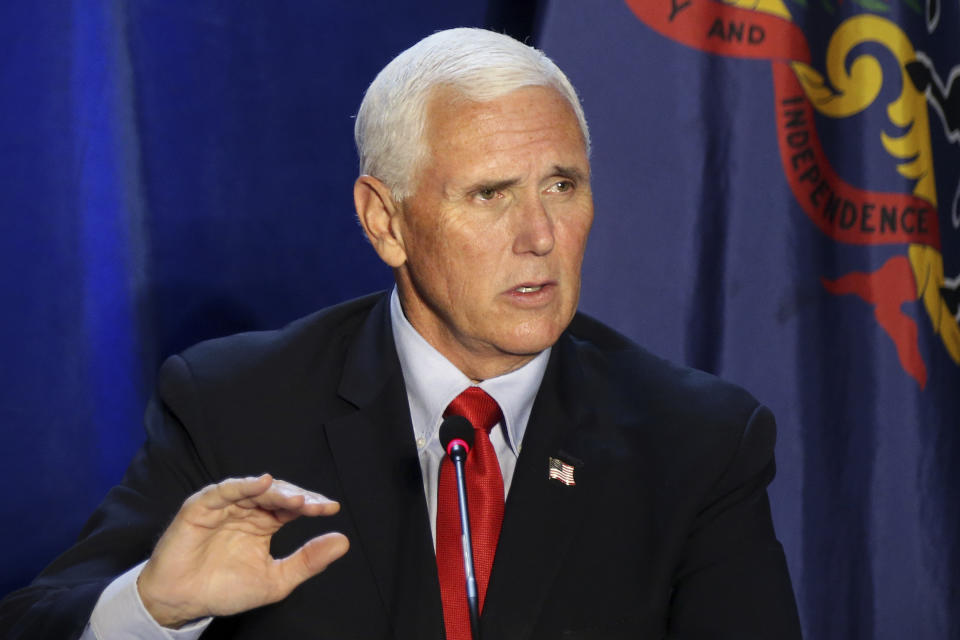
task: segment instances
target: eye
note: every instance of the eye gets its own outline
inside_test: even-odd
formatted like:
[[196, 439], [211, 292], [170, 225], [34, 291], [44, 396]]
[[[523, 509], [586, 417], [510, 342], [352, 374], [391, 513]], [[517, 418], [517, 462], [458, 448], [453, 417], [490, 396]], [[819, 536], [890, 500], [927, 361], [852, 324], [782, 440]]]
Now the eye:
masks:
[[494, 199], [497, 197], [498, 193], [497, 189], [490, 187], [478, 189], [475, 193], [476, 197], [480, 200], [485, 201], [489, 201]]
[[570, 180], [563, 179], [565, 180], [560, 180], [554, 183], [549, 187], [547, 191], [557, 193], [566, 193], [572, 191], [575, 187], [574, 183]]

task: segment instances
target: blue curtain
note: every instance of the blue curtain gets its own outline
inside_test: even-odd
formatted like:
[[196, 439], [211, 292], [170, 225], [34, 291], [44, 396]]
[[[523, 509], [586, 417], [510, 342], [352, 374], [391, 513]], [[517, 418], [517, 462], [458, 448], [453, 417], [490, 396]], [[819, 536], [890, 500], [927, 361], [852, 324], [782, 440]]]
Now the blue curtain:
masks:
[[621, 0], [597, 6], [575, 0], [552, 0], [545, 15], [539, 44], [569, 75], [580, 91], [592, 128], [596, 220], [586, 257], [582, 307], [666, 357], [720, 374], [749, 389], [778, 416], [778, 475], [771, 488], [774, 514], [798, 597], [806, 638], [843, 640], [960, 638], [960, 351], [957, 292], [960, 281], [960, 130], [960, 47], [960, 4], [933, 1]]
[[427, 33], [447, 27], [484, 24], [487, 2], [302, 0], [53, 0], [39, 3], [7, 2], [0, 5], [0, 194], [0, 427], [3, 431], [0, 469], [7, 480], [0, 531], [0, 595], [23, 585], [74, 539], [88, 515], [121, 474], [142, 439], [142, 412], [161, 359], [199, 340], [242, 330], [276, 327], [320, 307], [389, 286], [392, 277], [363, 239], [353, 213], [351, 185], [357, 173], [351, 120], [367, 84], [388, 60]]

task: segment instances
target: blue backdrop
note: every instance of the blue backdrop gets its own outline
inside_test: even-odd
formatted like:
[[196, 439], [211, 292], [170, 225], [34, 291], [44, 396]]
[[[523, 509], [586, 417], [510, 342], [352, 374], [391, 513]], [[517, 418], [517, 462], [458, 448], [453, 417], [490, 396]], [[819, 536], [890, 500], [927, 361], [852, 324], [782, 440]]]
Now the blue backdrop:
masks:
[[122, 473], [142, 438], [142, 413], [162, 358], [202, 339], [246, 329], [276, 327], [323, 306], [390, 285], [391, 275], [365, 243], [352, 211], [352, 183], [357, 174], [352, 117], [370, 80], [392, 57], [424, 35], [446, 27], [484, 24], [486, 2], [374, 1], [61, 0], [41, 3], [0, 3], [0, 38], [5, 50], [0, 62], [0, 330], [0, 424], [3, 430], [0, 469], [11, 484], [4, 493], [0, 548], [0, 594], [24, 584], [73, 540], [88, 515]]
[[[933, 299], [955, 314], [960, 252], [955, 193], [960, 176], [956, 97], [949, 80], [960, 74], [960, 6], [931, 1], [818, 1], [509, 2], [241, 0], [55, 0], [0, 5], [0, 259], [0, 466], [7, 480], [0, 531], [0, 595], [25, 583], [71, 541], [142, 440], [141, 415], [161, 358], [199, 340], [245, 329], [276, 327], [322, 306], [390, 285], [390, 274], [366, 245], [353, 218], [351, 185], [357, 173], [351, 122], [366, 84], [391, 57], [431, 31], [452, 26], [521, 23], [538, 7], [537, 41], [567, 72], [582, 94], [594, 137], [595, 226], [586, 257], [582, 307], [659, 353], [740, 382], [773, 408], [779, 421], [778, 476], [771, 489], [776, 522], [790, 565], [808, 638], [960, 638], [960, 514], [955, 507], [960, 497], [960, 357], [951, 352], [952, 319]], [[850, 235], [871, 223], [827, 225], [822, 211], [809, 212], [809, 191], [820, 182], [852, 198], [912, 197], [934, 211], [938, 234], [879, 242]], [[863, 51], [879, 60], [883, 83], [877, 98], [852, 115], [829, 109], [845, 78], [828, 74], [829, 39], [849, 18], [878, 17], [899, 26], [911, 48], [890, 52], [875, 21], [846, 39], [854, 45], [842, 69]], [[791, 171], [784, 97], [809, 108], [807, 132], [820, 134], [819, 182]], [[913, 69], [922, 88], [909, 113], [927, 116], [927, 143], [898, 158], [881, 141], [922, 127], [891, 122], [888, 107], [913, 80], [897, 71], [924, 59]], [[934, 181], [897, 170], [920, 156]], [[916, 335], [878, 323], [878, 307]], [[796, 88], [792, 83], [812, 70], [828, 80]], [[883, 295], [906, 288], [907, 298], [891, 303]]]

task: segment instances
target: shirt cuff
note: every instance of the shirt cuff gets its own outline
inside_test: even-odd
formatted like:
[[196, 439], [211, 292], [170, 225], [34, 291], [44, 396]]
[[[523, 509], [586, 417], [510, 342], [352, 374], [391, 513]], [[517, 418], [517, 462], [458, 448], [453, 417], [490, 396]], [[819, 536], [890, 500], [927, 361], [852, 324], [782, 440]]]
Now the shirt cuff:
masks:
[[148, 612], [142, 602], [137, 587], [137, 581], [146, 561], [134, 567], [111, 582], [98, 599], [81, 640], [197, 640], [213, 619], [209, 617], [197, 620], [179, 629], [169, 629], [158, 624]]

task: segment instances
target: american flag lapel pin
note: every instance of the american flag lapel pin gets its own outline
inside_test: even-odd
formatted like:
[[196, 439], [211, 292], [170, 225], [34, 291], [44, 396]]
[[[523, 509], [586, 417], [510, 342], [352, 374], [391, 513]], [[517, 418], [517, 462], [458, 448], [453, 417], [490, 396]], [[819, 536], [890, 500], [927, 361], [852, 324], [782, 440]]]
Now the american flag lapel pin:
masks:
[[549, 479], [556, 480], [568, 486], [575, 486], [574, 472], [575, 468], [574, 466], [557, 457], [549, 457]]

